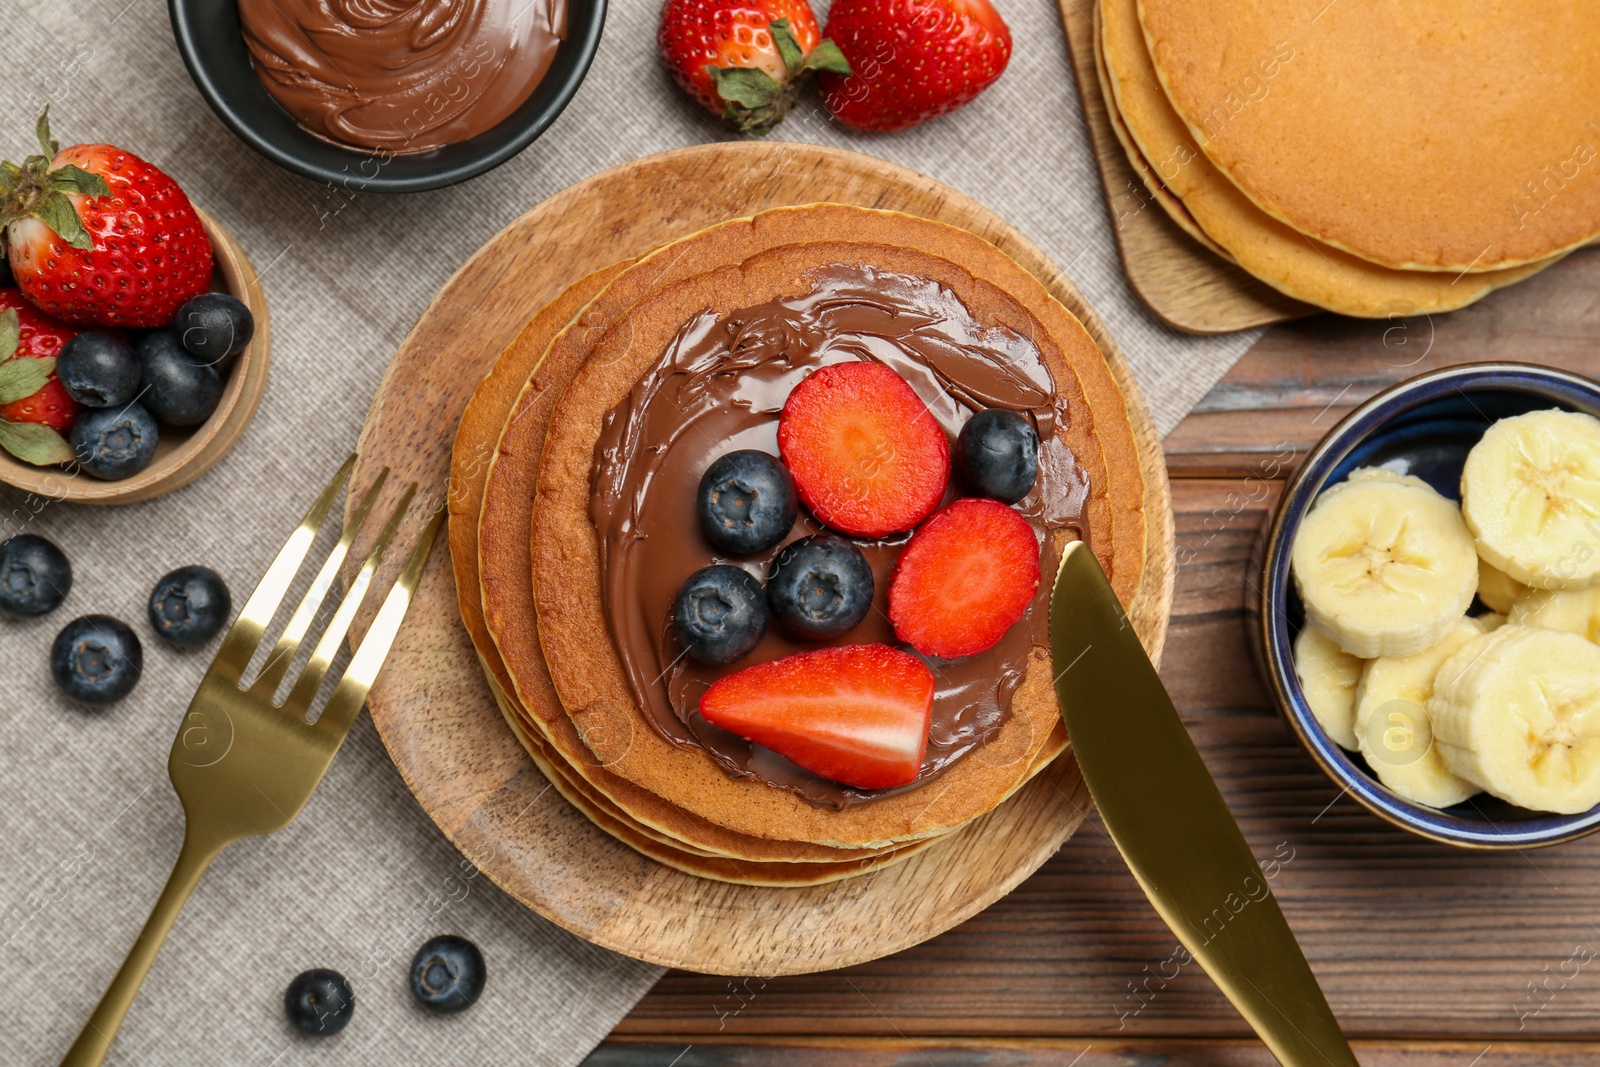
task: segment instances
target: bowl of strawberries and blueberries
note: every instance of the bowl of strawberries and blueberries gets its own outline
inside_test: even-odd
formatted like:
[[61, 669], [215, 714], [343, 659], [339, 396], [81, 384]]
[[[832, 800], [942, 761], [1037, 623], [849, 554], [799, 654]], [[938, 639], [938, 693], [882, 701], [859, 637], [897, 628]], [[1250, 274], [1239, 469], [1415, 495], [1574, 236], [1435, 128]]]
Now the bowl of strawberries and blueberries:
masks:
[[[234, 293], [213, 290], [219, 272], [208, 227], [177, 183], [154, 165], [110, 144], [75, 144], [63, 149], [50, 137], [47, 112], [38, 122], [39, 153], [18, 164], [0, 163], [0, 223], [4, 228], [4, 257], [0, 265], [0, 480], [35, 490], [40, 468], [55, 474], [56, 495], [73, 499], [72, 487], [83, 475], [85, 488], [126, 480], [147, 481], [159, 450], [175, 462], [173, 445], [191, 437], [236, 396], [229, 383], [256, 331], [255, 313]], [[115, 496], [99, 488], [93, 498]]]
[[968, 104], [1000, 77], [1010, 59], [1011, 32], [989, 0], [834, 0], [822, 30], [807, 0], [666, 0], [657, 41], [664, 65], [679, 85], [734, 132], [763, 135], [784, 119], [797, 102], [801, 85], [815, 77], [828, 118], [854, 130], [888, 132], [919, 125]]
[[[774, 751], [806, 770], [856, 789], [881, 789], [911, 783], [922, 770], [936, 685], [927, 660], [945, 661], [987, 652], [1026, 614], [1040, 582], [1040, 542], [1032, 525], [1016, 507], [1038, 479], [1039, 437], [1028, 418], [1008, 409], [980, 409], [963, 426], [953, 447], [910, 384], [887, 365], [863, 361], [824, 366], [803, 379], [787, 397], [777, 424], [778, 456], [750, 448], [728, 451], [712, 461], [697, 485], [696, 513], [701, 533], [718, 558], [750, 559], [779, 547], [759, 576], [757, 564], [714, 563], [685, 577], [672, 605], [671, 630], [684, 655], [710, 667], [733, 667], [754, 652], [771, 627], [820, 647], [736, 669], [712, 682], [699, 701], [699, 713], [709, 722]], [[886, 609], [898, 643], [849, 643], [849, 636], [873, 608], [874, 573], [858, 543], [879, 543], [908, 532], [890, 572]], [[825, 529], [789, 541], [802, 507]], [[961, 493], [946, 503], [953, 480]]]

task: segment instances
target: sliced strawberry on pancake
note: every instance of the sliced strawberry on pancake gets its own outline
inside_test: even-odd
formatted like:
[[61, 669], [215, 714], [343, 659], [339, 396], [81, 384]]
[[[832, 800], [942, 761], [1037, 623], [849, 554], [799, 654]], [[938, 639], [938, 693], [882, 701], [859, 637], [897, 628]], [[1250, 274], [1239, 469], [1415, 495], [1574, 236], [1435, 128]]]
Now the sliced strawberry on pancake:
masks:
[[909, 384], [890, 368], [870, 361], [823, 366], [801, 382], [789, 395], [779, 419], [778, 441], [781, 457], [795, 479], [800, 499], [822, 523], [857, 537], [877, 537], [910, 529], [933, 512], [942, 500], [950, 475], [950, 451], [945, 432]]
[[883, 644], [829, 647], [759, 664], [717, 680], [700, 699], [700, 712], [709, 722], [764, 746], [817, 775], [858, 789], [877, 789], [907, 784], [917, 779], [926, 749], [935, 683], [930, 669], [915, 656]]

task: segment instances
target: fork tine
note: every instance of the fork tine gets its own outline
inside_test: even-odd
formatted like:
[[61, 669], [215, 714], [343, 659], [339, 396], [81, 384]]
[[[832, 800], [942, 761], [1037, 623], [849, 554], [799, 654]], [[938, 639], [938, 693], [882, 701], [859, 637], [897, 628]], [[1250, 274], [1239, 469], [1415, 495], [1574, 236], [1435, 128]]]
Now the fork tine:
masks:
[[296, 680], [284, 706], [299, 717], [305, 715], [363, 600], [386, 549], [396, 534], [418, 487], [412, 483], [391, 513], [372, 549], [319, 640], [310, 658]]
[[346, 526], [339, 541], [330, 553], [297, 607], [254, 684], [270, 695], [276, 692], [294, 658], [301, 641], [310, 628], [352, 545], [364, 524], [390, 473], [386, 466], [379, 473]]
[[396, 637], [420, 578], [445, 515], [445, 508], [441, 505], [436, 510], [394, 585], [390, 590], [370, 627], [336, 686], [315, 726], [342, 739], [358, 713]]
[[322, 492], [309, 508], [257, 585], [229, 631], [213, 662], [211, 670], [227, 672], [235, 683], [241, 678], [272, 617], [291, 584], [340, 491], [347, 481], [357, 460], [357, 455], [352, 453], [330, 480]]

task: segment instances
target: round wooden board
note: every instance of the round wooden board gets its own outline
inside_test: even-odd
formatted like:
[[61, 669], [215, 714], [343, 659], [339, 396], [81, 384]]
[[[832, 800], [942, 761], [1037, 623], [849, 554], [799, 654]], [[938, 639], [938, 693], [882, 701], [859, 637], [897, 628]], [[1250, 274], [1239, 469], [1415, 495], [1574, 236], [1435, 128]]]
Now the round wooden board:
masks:
[[[552, 790], [500, 715], [458, 616], [447, 550], [440, 537], [402, 631], [368, 700], [374, 722], [405, 782], [445, 835], [498, 886], [552, 921], [597, 944], [657, 964], [710, 973], [769, 976], [844, 967], [898, 951], [956, 926], [1014, 888], [1066, 842], [1086, 814], [1088, 795], [1069, 752], [994, 811], [901, 864], [827, 885], [797, 889], [754, 888], [694, 878], [650, 861], [600, 831]], [[778, 206], [828, 201], [899, 210], [966, 228], [996, 244], [1037, 276], [1087, 327], [1103, 349], [1128, 400], [1147, 484], [1148, 566], [1131, 614], [1145, 645], [1158, 658], [1165, 635], [1174, 577], [1172, 509], [1159, 442], [1131, 372], [1100, 320], [1054, 264], [1014, 229], [975, 202], [915, 172], [863, 155], [805, 145], [748, 141], [701, 146], [650, 157], [591, 177], [532, 208], [485, 245], [441, 289], [402, 344], [379, 387], [361, 436], [354, 490], [366, 487], [386, 464], [397, 475], [386, 493], [412, 480], [436, 504], [444, 500], [454, 428], [475, 385], [528, 319], [573, 279], [716, 222]], [[407, 553], [391, 549], [389, 570]]]

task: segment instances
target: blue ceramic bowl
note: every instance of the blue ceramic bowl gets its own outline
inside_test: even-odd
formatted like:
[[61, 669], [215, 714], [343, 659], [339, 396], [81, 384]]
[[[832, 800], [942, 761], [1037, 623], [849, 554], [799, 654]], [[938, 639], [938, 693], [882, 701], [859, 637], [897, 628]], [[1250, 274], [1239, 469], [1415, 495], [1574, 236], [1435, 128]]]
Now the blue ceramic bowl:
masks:
[[332, 144], [308, 133], [270, 97], [259, 80], [243, 38], [236, 0], [168, 0], [170, 20], [178, 49], [196, 86], [213, 110], [245, 142], [273, 162], [306, 177], [357, 192], [415, 192], [461, 183], [510, 159], [543, 133], [569, 102], [585, 76], [600, 42], [607, 0], [567, 0], [567, 33], [546, 73], [527, 100], [504, 120], [476, 137], [429, 152], [386, 157]]
[[1359, 754], [1346, 752], [1327, 736], [1311, 712], [1293, 667], [1292, 646], [1305, 617], [1290, 575], [1290, 549], [1303, 519], [1320, 493], [1360, 466], [1402, 467], [1451, 499], [1459, 499], [1459, 479], [1467, 453], [1494, 421], [1531, 411], [1558, 408], [1600, 416], [1600, 383], [1549, 368], [1507, 362], [1458, 366], [1418, 376], [1378, 394], [1347, 416], [1316, 446], [1290, 481], [1266, 538], [1259, 601], [1260, 649], [1267, 681], [1286, 720], [1310, 756], [1332, 780], [1379, 818], [1433, 840], [1469, 848], [1502, 849], [1537, 847], [1572, 840], [1600, 829], [1600, 806], [1575, 816], [1526, 811], [1483, 793], [1444, 811], [1421, 806], [1400, 798], [1380, 783]]

